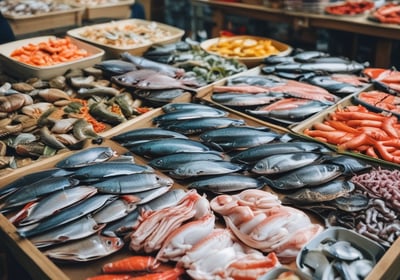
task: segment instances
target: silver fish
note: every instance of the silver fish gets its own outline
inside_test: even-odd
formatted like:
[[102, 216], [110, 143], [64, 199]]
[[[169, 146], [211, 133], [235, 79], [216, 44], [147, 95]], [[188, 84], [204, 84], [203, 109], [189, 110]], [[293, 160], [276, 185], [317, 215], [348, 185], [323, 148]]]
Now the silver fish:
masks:
[[252, 163], [256, 162], [261, 159], [271, 155], [278, 154], [282, 154], [283, 150], [285, 153], [308, 152], [317, 152], [330, 151], [323, 145], [315, 142], [299, 141], [293, 141], [288, 143], [282, 142], [265, 144], [247, 149], [236, 154], [232, 156], [231, 160], [235, 162], [239, 162]]
[[64, 244], [48, 250], [44, 251], [43, 254], [52, 259], [66, 261], [70, 261], [83, 262], [95, 260], [109, 255], [116, 252], [122, 248], [124, 244], [123, 239], [116, 237], [109, 237], [96, 234], [89, 237]]
[[248, 189], [259, 189], [265, 186], [265, 181], [261, 178], [255, 178], [245, 175], [233, 173], [231, 174], [221, 175], [208, 178], [203, 178], [197, 179], [189, 184], [187, 188], [192, 188], [201, 191], [210, 191], [216, 193], [224, 193], [240, 191]]
[[168, 173], [173, 177], [182, 179], [185, 178], [196, 177], [200, 176], [217, 175], [226, 174], [240, 171], [243, 169], [243, 165], [233, 163], [228, 161], [220, 160], [215, 161], [201, 160], [196, 160], [198, 161], [193, 161], [181, 164], [178, 167]]
[[338, 177], [342, 174], [342, 169], [340, 166], [332, 164], [313, 164], [295, 170], [283, 175], [279, 178], [275, 179], [266, 179], [271, 187], [282, 190], [292, 190], [308, 186], [316, 186], [325, 183]]
[[225, 117], [203, 117], [201, 118], [192, 119], [188, 120], [184, 120], [173, 122], [161, 123], [160, 125], [161, 127], [187, 135], [202, 133], [209, 130], [221, 128], [228, 127], [244, 126], [246, 124], [244, 120]]
[[52, 193], [58, 190], [61, 190], [78, 185], [79, 180], [73, 178], [59, 177], [49, 177], [24, 186], [20, 188], [8, 196], [6, 198], [0, 206], [0, 209], [8, 208], [22, 205], [29, 202], [35, 201], [42, 196]]
[[29, 238], [29, 237], [43, 233], [52, 229], [60, 225], [65, 224], [72, 221], [84, 216], [102, 207], [117, 198], [113, 195], [101, 194], [97, 194], [77, 204], [55, 214], [39, 223], [34, 227], [23, 228], [19, 228], [18, 232], [20, 236]]
[[214, 107], [208, 105], [196, 103], [186, 102], [173, 102], [175, 103], [171, 103], [163, 105], [162, 108], [163, 112], [167, 113], [172, 112], [174, 112], [184, 110], [191, 110], [195, 111], [196, 110], [209, 109]]
[[158, 124], [165, 122], [181, 120], [193, 119], [197, 118], [206, 117], [223, 117], [228, 115], [228, 112], [218, 109], [210, 107], [208, 108], [204, 108], [195, 110], [189, 109], [184, 109], [172, 112], [162, 114], [153, 118], [153, 123]]
[[39, 201], [30, 206], [30, 207], [27, 211], [23, 211], [25, 218], [21, 220], [18, 224], [19, 226], [23, 226], [31, 224], [39, 221], [56, 213], [57, 212], [82, 200], [92, 196], [97, 193], [97, 189], [93, 187], [89, 186], [79, 186], [70, 188], [58, 191], [50, 194]]
[[139, 192], [148, 190], [153, 189], [164, 186], [172, 186], [174, 182], [171, 178], [163, 175], [159, 175], [155, 173], [138, 173], [124, 176], [114, 177], [107, 179], [103, 181], [92, 184], [92, 186], [96, 187], [100, 192], [104, 193], [123, 194]]
[[187, 139], [188, 137], [180, 133], [175, 132], [170, 130], [160, 128], [148, 127], [146, 128], [141, 128], [130, 130], [126, 132], [114, 136], [113, 135], [111, 139], [119, 143], [124, 143], [132, 141], [147, 140], [163, 139], [174, 138], [178, 138]]
[[355, 189], [355, 185], [351, 182], [346, 180], [334, 180], [315, 187], [309, 188], [302, 188], [299, 190], [285, 196], [282, 202], [287, 202], [299, 204], [308, 204], [313, 203], [330, 201], [343, 196], [347, 195]]
[[133, 231], [136, 226], [138, 225], [139, 221], [140, 211], [139, 213], [139, 208], [137, 208], [131, 212], [127, 215], [121, 219], [106, 225], [106, 227], [102, 230], [102, 234], [106, 235], [107, 236], [124, 236]]
[[135, 197], [136, 196], [140, 199], [137, 203], [138, 206], [146, 204], [155, 199], [161, 196], [170, 191], [172, 186], [163, 186], [161, 187], [141, 192], [135, 193]]
[[99, 224], [89, 215], [78, 219], [75, 221], [62, 225], [42, 234], [37, 235], [30, 238], [29, 241], [39, 248], [43, 248], [49, 246], [62, 243], [73, 240], [81, 239], [89, 236], [103, 229], [107, 224]]
[[140, 209], [147, 210], [157, 210], [171, 206], [175, 205], [186, 195], [186, 191], [182, 189], [172, 189], [159, 197], [144, 204], [139, 206]]
[[92, 147], [72, 154], [63, 159], [56, 163], [56, 167], [61, 168], [69, 169], [70, 168], [76, 168], [81, 167], [100, 162], [106, 161], [113, 157], [116, 152], [112, 148], [108, 147]]
[[104, 224], [109, 223], [116, 220], [124, 217], [131, 212], [137, 208], [137, 204], [140, 200], [140, 198], [136, 196], [132, 195], [122, 195], [117, 199], [113, 201], [104, 207], [92, 214], [93, 219], [99, 224]]
[[302, 152], [297, 153], [281, 154], [272, 155], [262, 159], [255, 163], [251, 171], [258, 174], [275, 174], [292, 170], [298, 168], [302, 167], [315, 162], [322, 157], [322, 153]]
[[158, 157], [181, 152], [203, 152], [210, 151], [210, 148], [198, 141], [189, 139], [169, 138], [171, 139], [153, 140], [139, 144], [129, 148], [130, 151], [134, 153], [145, 157], [152, 158]]
[[152, 172], [155, 170], [149, 166], [132, 163], [118, 162], [109, 161], [105, 162], [102, 162], [80, 168], [74, 171], [72, 175], [73, 177], [78, 179], [82, 182], [86, 182], [97, 181], [104, 178], [125, 175], [148, 172]]
[[184, 152], [172, 154], [160, 157], [155, 158], [148, 162], [149, 165], [160, 170], [169, 171], [174, 169], [181, 164], [186, 163], [191, 161], [204, 160], [221, 160], [225, 157], [221, 153], [212, 151], [207, 151], [209, 152], [204, 152], [200, 153], [196, 152]]
[[231, 107], [243, 107], [258, 106], [262, 105], [269, 104], [280, 99], [285, 96], [281, 93], [255, 93], [257, 94], [249, 93], [234, 93], [228, 92], [226, 93], [213, 93], [211, 97], [212, 100], [220, 104]]

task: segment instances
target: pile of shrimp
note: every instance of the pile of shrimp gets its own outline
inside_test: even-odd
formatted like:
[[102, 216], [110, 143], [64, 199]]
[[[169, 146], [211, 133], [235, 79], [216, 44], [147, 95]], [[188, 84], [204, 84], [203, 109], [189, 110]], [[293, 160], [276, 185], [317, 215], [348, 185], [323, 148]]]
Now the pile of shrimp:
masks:
[[330, 144], [337, 145], [339, 151], [349, 151], [362, 153], [369, 156], [395, 163], [400, 163], [400, 124], [396, 116], [390, 115], [386, 115], [372, 112], [360, 105], [354, 105], [343, 108], [339, 108], [334, 112], [328, 115], [323, 122], [316, 123], [310, 128], [306, 129], [302, 132], [306, 135]]
[[71, 40], [68, 36], [64, 38], [50, 38], [46, 41], [40, 42], [36, 44], [30, 43], [19, 48], [14, 50], [10, 55], [12, 58], [24, 63], [35, 66], [49, 66], [53, 65], [83, 58], [89, 56], [90, 54], [87, 50], [80, 48], [75, 44]]

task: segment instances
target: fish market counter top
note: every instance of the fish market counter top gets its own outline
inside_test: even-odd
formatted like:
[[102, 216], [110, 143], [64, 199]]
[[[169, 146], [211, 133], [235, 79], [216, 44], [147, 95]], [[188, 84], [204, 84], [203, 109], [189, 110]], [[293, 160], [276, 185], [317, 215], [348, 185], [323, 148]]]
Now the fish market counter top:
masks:
[[[322, 28], [353, 33], [356, 35], [366, 35], [377, 38], [375, 48], [374, 65], [378, 67], [391, 67], [390, 56], [393, 40], [400, 40], [400, 25], [379, 23], [369, 20], [367, 14], [360, 16], [338, 16], [306, 12], [293, 11], [277, 8], [270, 8], [265, 6], [223, 1], [205, 0], [192, 0], [193, 14], [193, 31], [196, 32], [198, 28], [197, 26], [198, 16], [201, 12], [197, 10], [209, 6], [213, 12], [213, 17], [214, 27], [212, 31], [211, 37], [218, 37], [220, 32], [223, 28], [226, 15], [233, 15], [279, 23], [286, 23], [292, 25], [295, 30], [302, 29]], [[356, 45], [356, 37], [352, 44]], [[353, 54], [356, 47], [357, 46], [353, 46]]]

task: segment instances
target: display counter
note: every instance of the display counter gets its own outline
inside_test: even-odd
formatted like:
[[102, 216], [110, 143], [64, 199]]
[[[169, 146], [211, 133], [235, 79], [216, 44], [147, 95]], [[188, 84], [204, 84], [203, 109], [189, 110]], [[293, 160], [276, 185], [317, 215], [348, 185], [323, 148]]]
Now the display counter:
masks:
[[[367, 35], [376, 38], [375, 44], [374, 59], [371, 63], [377, 67], [391, 67], [391, 54], [393, 50], [393, 42], [400, 39], [400, 25], [379, 23], [369, 20], [367, 14], [355, 17], [326, 15], [326, 14], [294, 11], [278, 8], [271, 8], [261, 5], [232, 2], [209, 0], [191, 0], [193, 9], [193, 14], [198, 15], [197, 10], [208, 6], [212, 10], [214, 26], [212, 32], [211, 37], [218, 37], [220, 32], [223, 28], [226, 16], [233, 15], [272, 22], [290, 24], [295, 30], [302, 29], [316, 29], [321, 28], [326, 29], [353, 33], [355, 35]], [[195, 15], [193, 18], [193, 30], [195, 33], [198, 29], [198, 19]], [[356, 38], [353, 42], [353, 49], [357, 46]]]

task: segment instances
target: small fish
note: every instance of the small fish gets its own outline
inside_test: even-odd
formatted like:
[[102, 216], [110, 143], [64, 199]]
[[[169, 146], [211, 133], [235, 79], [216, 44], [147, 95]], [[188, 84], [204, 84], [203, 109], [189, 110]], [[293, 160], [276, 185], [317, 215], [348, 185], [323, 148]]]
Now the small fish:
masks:
[[272, 155], [262, 159], [255, 163], [251, 171], [258, 174], [275, 174], [289, 171], [298, 168], [302, 167], [315, 162], [321, 158], [322, 154], [318, 153], [306, 152], [301, 152], [297, 153], [280, 154]]
[[214, 107], [208, 105], [196, 103], [186, 102], [173, 102], [175, 103], [171, 103], [163, 105], [162, 108], [163, 112], [167, 113], [179, 111], [184, 110], [192, 110], [194, 111], [196, 110], [209, 109]]
[[149, 165], [160, 170], [166, 171], [170, 171], [176, 168], [180, 165], [191, 161], [204, 160], [221, 160], [225, 157], [221, 153], [212, 151], [209, 151], [200, 153], [196, 152], [186, 152], [176, 153], [160, 157], [154, 158], [148, 162]]
[[69, 156], [56, 163], [56, 167], [68, 169], [81, 167], [100, 162], [106, 161], [113, 157], [116, 153], [112, 148], [108, 147], [93, 147], [77, 152], [76, 152]]
[[178, 111], [166, 113], [160, 115], [153, 118], [153, 123], [158, 124], [165, 122], [191, 119], [207, 117], [223, 117], [229, 114], [225, 111], [219, 109], [213, 108], [208, 108], [200, 109], [196, 110], [188, 109], [183, 109]]
[[75, 220], [88, 214], [102, 207], [117, 197], [113, 195], [97, 194], [77, 204], [57, 213], [37, 224], [33, 227], [19, 228], [18, 231], [19, 235], [26, 238], [46, 232], [60, 225], [62, 225]]
[[114, 177], [92, 184], [92, 186], [96, 187], [100, 193], [125, 194], [139, 192], [157, 188], [165, 186], [172, 186], [174, 182], [171, 178], [163, 175], [159, 175], [155, 173], [138, 173], [129, 175]]
[[140, 198], [134, 195], [121, 195], [121, 196], [104, 207], [99, 210], [100, 211], [95, 211], [92, 215], [93, 219], [99, 224], [104, 224], [109, 223], [124, 217], [131, 212], [137, 208], [137, 204], [140, 200]]
[[315, 187], [309, 188], [302, 188], [299, 190], [285, 196], [283, 200], [284, 204], [288, 202], [298, 204], [306, 204], [322, 202], [330, 201], [335, 199], [341, 197], [345, 196], [351, 192], [355, 189], [355, 185], [351, 182], [347, 180], [334, 180]]
[[131, 152], [149, 158], [153, 158], [181, 152], [207, 152], [211, 149], [199, 141], [189, 139], [169, 138], [171, 139], [153, 140], [139, 144], [129, 148]]
[[233, 163], [228, 161], [220, 160], [215, 161], [201, 160], [191, 161], [180, 165], [169, 173], [172, 177], [181, 179], [186, 178], [202, 176], [227, 174], [243, 170], [243, 165]]
[[29, 241], [33, 243], [37, 248], [42, 248], [57, 244], [80, 239], [87, 237], [103, 229], [107, 224], [99, 224], [89, 215], [88, 215], [66, 224], [62, 225], [42, 234], [37, 235], [30, 238]]
[[207, 178], [200, 178], [193, 181], [189, 183], [188, 188], [191, 189], [191, 188], [196, 189], [200, 191], [210, 191], [216, 193], [224, 193], [240, 191], [248, 189], [259, 189], [265, 186], [266, 182], [261, 178], [254, 178], [249, 176], [236, 173], [214, 176]]
[[44, 250], [43, 254], [52, 259], [57, 260], [68, 261], [85, 262], [95, 260], [109, 255], [118, 251], [123, 247], [124, 243], [122, 239], [118, 237], [113, 237], [103, 236], [99, 234], [96, 234], [85, 238], [77, 240], [60, 245], [48, 250]]
[[216, 102], [223, 105], [233, 107], [242, 107], [259, 106], [269, 104], [276, 101], [280, 100], [284, 97], [283, 93], [237, 93], [225, 92], [227, 93], [212, 93], [211, 99]]
[[231, 127], [244, 126], [246, 122], [243, 120], [225, 117], [200, 117], [202, 118], [191, 119], [187, 120], [175, 121], [165, 123], [161, 123], [160, 126], [167, 129], [181, 133], [185, 135], [190, 135], [197, 134], [214, 129], [227, 127]]
[[340, 166], [333, 164], [313, 164], [289, 172], [276, 179], [271, 179], [265, 178], [270, 186], [276, 189], [283, 190], [292, 190], [301, 188], [309, 186], [317, 186], [321, 184], [325, 183], [338, 177], [342, 174], [342, 169]]
[[187, 139], [188, 137], [180, 133], [175, 132], [170, 130], [159, 128], [149, 127], [147, 128], [141, 128], [130, 130], [120, 134], [114, 136], [113, 135], [111, 139], [119, 143], [126, 143], [131, 141], [148, 140], [164, 139], [173, 138], [178, 138]]

